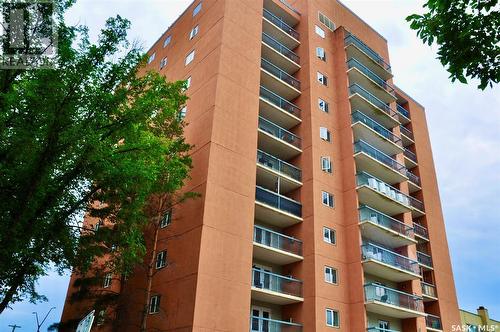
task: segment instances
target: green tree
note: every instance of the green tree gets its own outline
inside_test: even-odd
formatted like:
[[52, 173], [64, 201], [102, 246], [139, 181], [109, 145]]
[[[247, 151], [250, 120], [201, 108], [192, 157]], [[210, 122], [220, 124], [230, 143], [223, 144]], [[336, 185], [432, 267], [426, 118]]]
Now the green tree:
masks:
[[[127, 42], [127, 33], [130, 23], [119, 16], [108, 20], [96, 43], [90, 43], [86, 27], [67, 27], [60, 23], [58, 53], [54, 69], [0, 71], [0, 226], [0, 314], [11, 304], [24, 298], [36, 301], [44, 298], [35, 291], [35, 281], [53, 265], [61, 272], [75, 265], [82, 272], [91, 267], [96, 256], [110, 255], [110, 246], [114, 248], [110, 265], [115, 270], [127, 274], [142, 258], [145, 252], [143, 231], [149, 221], [146, 208], [151, 197], [178, 192], [189, 174], [191, 160], [188, 154], [191, 147], [183, 139], [184, 122], [180, 117], [180, 110], [187, 99], [183, 93], [185, 82], [168, 82], [156, 72], [145, 73], [142, 67], [146, 59], [140, 48]], [[107, 226], [98, 231], [84, 230], [78, 221], [85, 210], [93, 217], [105, 219]]]
[[438, 58], [448, 71], [452, 81], [458, 80], [463, 83], [467, 83], [467, 78], [479, 79], [480, 83], [478, 87], [483, 90], [488, 86], [492, 86], [500, 81], [500, 11], [499, 0], [429, 0], [423, 5], [428, 11], [422, 15], [414, 14], [407, 17], [411, 28], [417, 31], [417, 36], [421, 38], [424, 43], [431, 45], [435, 42], [438, 46]]

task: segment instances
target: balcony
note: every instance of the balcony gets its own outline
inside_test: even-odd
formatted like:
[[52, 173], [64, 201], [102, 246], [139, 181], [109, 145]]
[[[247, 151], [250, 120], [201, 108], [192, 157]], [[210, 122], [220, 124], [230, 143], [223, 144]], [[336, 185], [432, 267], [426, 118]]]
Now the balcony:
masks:
[[396, 107], [400, 122], [404, 125], [408, 124], [407, 123], [411, 122], [410, 113], [410, 112], [400, 105], [399, 104], [395, 104], [398, 106]]
[[289, 332], [302, 332], [302, 325], [295, 323], [265, 318], [260, 317], [252, 316], [250, 320], [250, 332], [269, 332], [273, 331], [280, 332], [278, 331]]
[[256, 219], [260, 220], [272, 225], [283, 228], [293, 225], [302, 221], [302, 207], [300, 203], [284, 196], [262, 187], [258, 186], [256, 188], [256, 200], [255, 215]]
[[416, 242], [413, 237], [413, 228], [398, 220], [384, 214], [367, 206], [361, 206], [359, 209], [359, 222], [363, 239], [371, 240], [391, 248], [395, 248], [403, 246], [415, 244]]
[[410, 169], [416, 167], [418, 163], [417, 160], [416, 154], [414, 153], [410, 150], [406, 148], [405, 148], [403, 153], [406, 167]]
[[426, 323], [427, 331], [435, 331], [439, 332], [443, 331], [443, 330], [440, 317], [434, 315], [428, 314], [427, 313], [426, 319]]
[[425, 210], [423, 202], [411, 196], [408, 196], [411, 209], [412, 209], [412, 216], [415, 217], [420, 217], [424, 215], [425, 215]]
[[369, 117], [375, 120], [387, 128], [392, 128], [399, 125], [398, 114], [385, 103], [358, 84], [353, 84], [349, 87], [351, 110], [357, 110]]
[[388, 215], [395, 215], [411, 211], [410, 201], [410, 197], [393, 187], [367, 173], [363, 172], [356, 175], [359, 204], [369, 206]]
[[302, 253], [302, 242], [299, 240], [294, 238], [257, 225], [254, 226], [253, 249], [253, 257], [263, 261], [269, 262], [280, 265], [284, 265], [303, 260]]
[[287, 100], [292, 100], [300, 95], [300, 81], [295, 78], [279, 68], [266, 59], [261, 59], [261, 84], [267, 88], [273, 91]]
[[266, 271], [254, 268], [252, 270], [252, 279], [251, 296], [254, 300], [281, 305], [301, 302], [303, 301], [302, 292], [302, 281], [289, 277], [284, 276]]
[[388, 329], [377, 327], [370, 327], [366, 329], [368, 330], [366, 331], [371, 332], [401, 332], [397, 330]]
[[417, 259], [420, 266], [425, 270], [432, 270], [433, 268], [432, 257], [429, 255], [419, 251], [417, 251]]
[[365, 291], [365, 301], [366, 311], [395, 318], [403, 319], [410, 318], [421, 317], [425, 316], [422, 298], [415, 295], [409, 294], [401, 291], [377, 284], [371, 284], [364, 285]]
[[265, 187], [272, 187], [279, 183], [279, 192], [286, 193], [296, 189], [302, 185], [301, 180], [301, 170], [293, 165], [283, 161], [275, 157], [260, 150], [257, 150], [257, 184], [263, 185]]
[[301, 110], [295, 105], [265, 87], [261, 86], [260, 89], [260, 94], [259, 113], [267, 119], [286, 129], [289, 129], [301, 123]]
[[264, 8], [263, 13], [263, 30], [266, 34], [274, 36], [278, 41], [290, 49], [294, 49], [300, 44], [299, 40], [300, 36], [298, 32], [294, 29], [281, 18], [274, 14], [270, 11]]
[[396, 101], [395, 91], [394, 88], [376, 74], [369, 69], [356, 59], [350, 58], [347, 62], [347, 71], [349, 78], [350, 83], [353, 84], [355, 83], [360, 85], [371, 91], [372, 94], [385, 103], [390, 103]]
[[359, 60], [374, 73], [386, 81], [392, 77], [390, 65], [386, 63], [384, 59], [381, 56], [355, 36], [349, 33], [348, 33], [344, 39], [345, 49], [349, 58], [355, 58]]
[[425, 241], [429, 241], [429, 237], [427, 228], [419, 224], [414, 222], [413, 224], [414, 232], [416, 238], [419, 238]]
[[419, 190], [421, 190], [421, 185], [420, 178], [411, 171], [409, 170], [407, 170], [406, 175], [408, 179], [409, 193], [413, 193]]
[[400, 282], [422, 278], [420, 277], [418, 262], [407, 257], [396, 253], [387, 249], [371, 243], [362, 244], [362, 262], [364, 270], [366, 273], [396, 282]]
[[360, 140], [368, 142], [377, 149], [382, 151], [387, 154], [392, 155], [398, 154], [404, 151], [403, 149], [401, 138], [397, 137], [393, 132], [361, 112], [356, 110], [351, 114], [353, 131], [355, 140]]
[[437, 296], [436, 287], [433, 285], [422, 281], [421, 284], [423, 300], [425, 302], [433, 301], [437, 300]]
[[407, 180], [406, 173], [407, 175], [407, 169], [401, 164], [391, 157], [380, 151], [364, 141], [358, 141], [354, 143], [354, 157], [356, 161], [356, 167], [358, 171], [365, 171], [373, 175], [390, 184], [399, 183]]
[[272, 122], [267, 120], [263, 117], [259, 117], [258, 128], [258, 148], [278, 157], [283, 160], [288, 160], [293, 157], [296, 156], [302, 152], [301, 147], [301, 139], [294, 134], [280, 127]]
[[414, 144], [414, 136], [412, 132], [412, 131], [401, 125], [400, 127], [402, 142], [403, 142], [403, 146], [406, 147], [412, 144]]
[[263, 32], [262, 35], [262, 57], [267, 59], [271, 61], [278, 66], [283, 70], [290, 74], [294, 73], [300, 69], [300, 59], [298, 55], [267, 33]]

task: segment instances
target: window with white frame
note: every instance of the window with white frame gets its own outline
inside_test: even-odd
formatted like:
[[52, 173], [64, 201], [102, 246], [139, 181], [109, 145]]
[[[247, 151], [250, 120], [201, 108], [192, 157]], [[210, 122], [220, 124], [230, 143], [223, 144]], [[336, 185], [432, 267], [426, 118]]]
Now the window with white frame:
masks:
[[326, 86], [328, 86], [328, 81], [327, 77], [323, 74], [319, 72], [317, 72], [317, 78], [318, 82]]
[[192, 39], [198, 34], [199, 30], [199, 25], [196, 25], [191, 31], [189, 37], [190, 41]]
[[320, 47], [316, 47], [316, 54], [319, 59], [323, 61], [326, 61], [326, 53], [324, 49], [325, 48]]
[[333, 284], [337, 284], [337, 270], [332, 267], [326, 266], [324, 268], [325, 282]]
[[329, 130], [325, 127], [320, 127], [320, 137], [323, 141], [324, 140], [328, 142], [331, 142], [331, 134]]
[[168, 61], [167, 57], [164, 57], [160, 62], [160, 69], [164, 68], [167, 65]]
[[166, 37], [164, 41], [163, 46], [164, 48], [170, 44], [172, 37], [171, 35], [170, 35]]
[[112, 280], [112, 275], [111, 273], [107, 273], [104, 277], [103, 282], [103, 288], [107, 288], [110, 287]]
[[149, 314], [151, 314], [158, 313], [160, 308], [160, 295], [153, 295], [155, 296], [151, 296], [149, 304]]
[[318, 106], [320, 110], [326, 113], [330, 112], [329, 111], [329, 103], [320, 98], [318, 98]]
[[332, 173], [332, 165], [331, 158], [328, 156], [321, 156], [321, 167], [322, 171], [326, 172], [327, 173]]
[[200, 2], [193, 10], [192, 16], [194, 17], [195, 16], [201, 11], [202, 7], [202, 2]]
[[318, 17], [320, 22], [326, 26], [329, 30], [334, 31], [335, 29], [335, 24], [326, 16], [320, 12], [318, 12]]
[[186, 80], [186, 90], [190, 88], [189, 87], [191, 86], [191, 81], [192, 79], [190, 75]]
[[160, 269], [166, 266], [167, 258], [167, 251], [160, 251], [156, 256], [156, 269]]
[[339, 316], [339, 315], [338, 311], [331, 309], [327, 308], [326, 311], [326, 325], [330, 327], [340, 327]]
[[185, 64], [186, 66], [190, 64], [194, 59], [195, 55], [195, 50], [191, 51], [186, 57], [185, 60]]
[[186, 117], [187, 113], [187, 106], [184, 106], [180, 111], [178, 115], [180, 121], [181, 121]]
[[172, 212], [172, 210], [167, 211], [165, 214], [162, 218], [160, 222], [160, 228], [162, 228], [166, 227], [171, 224]]
[[150, 55], [148, 59], [148, 62], [147, 63], [149, 64], [154, 61], [156, 54], [157, 53], [154, 53]]
[[325, 31], [321, 28], [319, 26], [315, 25], [315, 30], [316, 34], [320, 36], [321, 38], [325, 38], [326, 36]]
[[322, 203], [327, 206], [331, 208], [335, 207], [334, 206], [334, 196], [328, 192], [322, 191]]
[[335, 230], [332, 229], [327, 227], [323, 227], [323, 237], [324, 241], [330, 244], [336, 244], [336, 234]]

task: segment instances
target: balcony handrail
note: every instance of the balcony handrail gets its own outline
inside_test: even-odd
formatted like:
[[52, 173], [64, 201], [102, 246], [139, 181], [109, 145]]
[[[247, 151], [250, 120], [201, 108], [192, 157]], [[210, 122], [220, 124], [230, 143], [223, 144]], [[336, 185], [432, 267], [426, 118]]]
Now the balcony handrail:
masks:
[[267, 271], [255, 268], [252, 268], [253, 271], [272, 276], [277, 277], [281, 279], [285, 279], [286, 280], [295, 282], [302, 283], [302, 281], [298, 279], [296, 279], [292, 277], [282, 275]]
[[270, 233], [273, 234], [277, 235], [277, 236], [285, 238], [288, 240], [300, 243], [302, 243], [302, 241], [294, 237], [283, 234], [272, 230], [268, 228], [263, 227], [258, 225], [254, 225], [254, 228], [257, 228]]
[[417, 259], [419, 263], [426, 266], [433, 267], [432, 257], [429, 255], [420, 251], [418, 251], [416, 252], [417, 256]]
[[388, 262], [388, 260], [383, 258], [378, 259], [375, 257], [367, 257], [369, 258], [373, 258], [378, 261], [397, 267], [412, 273], [419, 274], [418, 261], [412, 259], [406, 256], [397, 253], [393, 251], [383, 247], [376, 245], [371, 242], [367, 242], [361, 246], [363, 254], [365, 254], [363, 249], [372, 247], [380, 251], [384, 252], [390, 256], [396, 257], [402, 260], [402, 262], [408, 263], [408, 266], [405, 266], [405, 264], [400, 264], [396, 261], [392, 262]]
[[400, 130], [402, 134], [403, 134], [412, 140], [414, 140], [414, 136], [411, 130], [408, 129], [402, 125], [400, 125]]
[[[301, 109], [294, 104], [288, 101], [272, 91], [268, 89], [263, 86], [260, 86], [260, 96], [278, 107], [295, 116], [299, 118], [301, 118]], [[278, 100], [277, 102], [275, 101], [270, 98], [274, 98]], [[265, 94], [271, 95], [266, 97]]]
[[411, 297], [414, 299], [418, 300], [422, 300], [422, 297], [418, 296], [419, 295], [407, 293], [396, 289], [385, 286], [380, 284], [374, 283], [368, 283], [364, 285], [365, 287], [368, 286], [378, 287], [383, 288], [388, 291], [393, 292]]
[[292, 37], [297, 40], [299, 39], [300, 35], [295, 29], [288, 24], [281, 18], [276, 15], [267, 9], [265, 7], [263, 10], [263, 16], [282, 30], [288, 34]]
[[301, 205], [301, 203], [290, 198], [280, 194], [268, 189], [261, 186], [256, 186], [258, 189], [274, 194], [274, 195], [291, 202], [294, 203]]
[[435, 287], [435, 285], [424, 281], [421, 281], [421, 284], [424, 285], [432, 287], [436, 288]]
[[270, 73], [279, 79], [295, 88], [295, 89], [300, 90], [300, 81], [291, 75], [287, 73], [274, 64], [268, 60], [267, 60], [263, 58], [261, 60], [261, 68]]
[[[413, 229], [414, 228], [409, 225], [405, 224], [405, 223], [398, 220], [381, 212], [370, 207], [365, 205], [361, 205], [358, 209], [358, 211], [365, 209], [369, 210], [377, 214], [382, 216], [385, 219], [396, 225], [400, 226], [399, 227], [395, 227], [404, 230], [404, 232], [399, 232], [402, 234], [406, 236], [412, 237]], [[361, 214], [360, 212], [359, 218], [361, 219]], [[390, 229], [394, 229], [395, 228], [389, 227]]]
[[398, 104], [396, 104], [396, 106], [398, 113], [402, 115], [409, 120], [410, 120], [410, 112], [400, 105]]
[[391, 107], [374, 95], [358, 84], [354, 83], [349, 86], [350, 95], [351, 94], [352, 95], [356, 93], [360, 94], [362, 97], [366, 99], [380, 109], [391, 117], [396, 119], [397, 115], [397, 114]]
[[[356, 174], [357, 182], [357, 186], [361, 186], [365, 185], [371, 188], [369, 184], [369, 179], [371, 178], [378, 182], [383, 183], [385, 187], [389, 188], [389, 190], [393, 190], [396, 194], [399, 194], [407, 200], [402, 202], [397, 199], [398, 198], [392, 198], [395, 200], [405, 205], [410, 206], [410, 200], [412, 197], [405, 194], [399, 190], [383, 181], [372, 175], [366, 172], [362, 171], [363, 172], [359, 172]], [[380, 193], [390, 197], [388, 193], [381, 190], [380, 190], [377, 185], [377, 189], [373, 188], [375, 190]], [[367, 181], [361, 181], [367, 183], [364, 183], [360, 184], [360, 176], [361, 177], [365, 177]]]
[[[282, 173], [298, 181], [301, 181], [301, 169], [276, 157], [259, 149], [257, 149], [257, 162], [262, 165], [270, 167], [267, 165], [263, 164], [259, 159], [259, 154], [265, 155], [268, 158], [278, 163], [278, 172]], [[287, 169], [281, 166], [284, 165], [291, 169], [291, 172], [286, 172], [285, 169]], [[271, 167], [270, 168], [274, 169], [275, 168]]]
[[291, 50], [274, 38], [268, 34], [264, 32], [262, 32], [262, 38], [263, 42], [281, 54], [297, 64], [299, 64], [300, 60], [300, 58], [296, 53]]
[[368, 327], [367, 330], [368, 331], [386, 332], [401, 332], [397, 330], [396, 330], [380, 328], [381, 327]]
[[275, 323], [287, 325], [301, 327], [303, 326], [300, 324], [291, 322], [283, 321], [272, 319], [261, 317], [255, 316], [251, 316], [251, 319], [256, 319], [265, 321]]
[[391, 66], [387, 63], [385, 62], [384, 58], [367, 45], [357, 37], [351, 33], [348, 33], [346, 37], [344, 39], [345, 45], [352, 43], [356, 45], [366, 54], [376, 62], [382, 66], [383, 68], [389, 72], [391, 72]]
[[376, 132], [384, 137], [388, 139], [397, 145], [402, 147], [402, 142], [401, 138], [395, 135], [392, 131], [358, 110], [355, 110], [351, 115], [353, 123], [359, 122], [363, 123]]
[[411, 196], [408, 196], [410, 201], [410, 205], [415, 208], [423, 212], [425, 212], [425, 207], [423, 202]]
[[428, 232], [427, 228], [420, 224], [414, 222], [413, 224], [414, 232], [418, 235], [427, 239], [428, 239]]
[[405, 156], [411, 160], [415, 162], [417, 162], [417, 158], [415, 153], [414, 153], [410, 150], [406, 148], [405, 147], [404, 154]]
[[425, 319], [426, 321], [426, 326], [429, 327], [438, 329], [442, 329], [441, 321], [440, 317], [435, 315], [429, 314], [427, 312], [427, 315]]
[[405, 175], [409, 180], [410, 181], [419, 186], [420, 186], [420, 178], [411, 171], [409, 170], [407, 170]]
[[349, 68], [356, 68], [366, 75], [384, 90], [386, 91], [393, 96], [395, 96], [395, 91], [394, 87], [389, 84], [379, 76], [372, 71], [355, 58], [350, 58], [347, 62], [348, 69]]
[[[289, 140], [285, 140], [288, 143], [295, 146], [300, 149], [301, 147], [301, 138], [287, 130], [283, 128], [268, 120], [261, 116], [259, 116], [259, 124], [262, 123], [267, 125], [278, 131], [279, 135], [277, 137], [280, 139], [284, 140], [283, 138], [284, 137], [288, 135], [288, 136], [292, 138]], [[261, 130], [263, 130], [262, 127]]]
[[354, 153], [362, 152], [366, 153], [375, 159], [395, 170], [401, 174], [405, 176], [408, 171], [406, 167], [394, 159], [390, 156], [379, 150], [363, 140], [359, 140], [354, 143]]

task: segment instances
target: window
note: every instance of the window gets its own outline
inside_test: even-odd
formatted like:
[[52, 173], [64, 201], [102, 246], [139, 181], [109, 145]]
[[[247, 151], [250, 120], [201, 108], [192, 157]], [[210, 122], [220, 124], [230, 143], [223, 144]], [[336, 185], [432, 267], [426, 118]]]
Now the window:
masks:
[[330, 157], [326, 156], [322, 156], [321, 159], [321, 167], [322, 171], [326, 172], [327, 173], [332, 173], [332, 165]]
[[187, 108], [185, 105], [180, 111], [178, 117], [179, 117], [179, 121], [181, 121], [186, 117], [187, 113]]
[[320, 98], [318, 98], [318, 106], [320, 110], [326, 113], [330, 112], [329, 111], [329, 106], [328, 102], [327, 102]]
[[320, 12], [318, 12], [319, 20], [322, 23], [330, 30], [333, 31], [335, 30], [335, 25], [330, 19]]
[[327, 266], [325, 266], [324, 269], [325, 278], [325, 282], [327, 282], [333, 284], [337, 284], [337, 270], [331, 267]]
[[194, 17], [195, 16], [201, 11], [202, 7], [202, 2], [200, 2], [193, 10], [192, 16]]
[[186, 66], [191, 63], [194, 59], [195, 55], [195, 51], [194, 50], [192, 51], [186, 56], [185, 60], [185, 64]]
[[149, 309], [149, 313], [152, 314], [157, 313], [159, 312], [160, 304], [160, 297], [159, 295], [155, 295], [150, 298]]
[[169, 36], [167, 36], [163, 44], [163, 47], [165, 47], [169, 45], [171, 41], [172, 37], [170, 34]]
[[163, 217], [161, 221], [160, 222], [160, 228], [162, 228], [166, 227], [171, 224], [172, 212], [170, 209]]
[[107, 288], [110, 287], [112, 279], [112, 275], [111, 273], [107, 273], [104, 278], [103, 283], [103, 288]]
[[158, 269], [162, 268], [166, 266], [167, 258], [167, 253], [166, 251], [162, 251], [158, 253], [156, 257], [156, 269]]
[[337, 311], [330, 309], [326, 309], [326, 325], [330, 327], [340, 327], [339, 320], [339, 314]]
[[99, 325], [100, 325], [104, 324], [105, 318], [105, 310], [100, 310], [98, 313], [96, 320], [96, 324]]
[[326, 35], [324, 30], [319, 27], [320, 26], [315, 25], [315, 30], [316, 34], [320, 36], [321, 38], [325, 38]]
[[325, 227], [323, 227], [323, 235], [324, 241], [330, 244], [336, 244], [336, 234], [335, 230]]
[[382, 331], [388, 330], [386, 331], [390, 330], [390, 323], [388, 321], [380, 320], [378, 321], [379, 327]]
[[331, 142], [331, 135], [328, 129], [324, 127], [320, 127], [320, 138], [328, 142]]
[[322, 191], [322, 202], [323, 204], [332, 208], [334, 207], [334, 196], [328, 192]]
[[189, 76], [186, 80], [186, 89], [190, 89], [189, 88], [191, 85], [191, 76]]
[[196, 25], [191, 31], [189, 37], [190, 41], [192, 39], [198, 34], [199, 30], [199, 25]]
[[321, 47], [317, 47], [316, 50], [316, 54], [319, 59], [323, 61], [326, 61], [326, 54], [325, 50]]
[[327, 77], [323, 74], [319, 72], [317, 72], [317, 78], [318, 82], [326, 86], [328, 85]]
[[153, 53], [153, 55], [152, 53], [148, 59], [148, 62], [147, 63], [149, 64], [154, 61], [156, 53]]
[[164, 57], [160, 62], [160, 69], [161, 69], [166, 66], [168, 61], [167, 57]]

